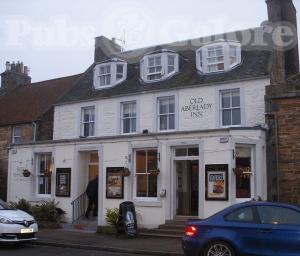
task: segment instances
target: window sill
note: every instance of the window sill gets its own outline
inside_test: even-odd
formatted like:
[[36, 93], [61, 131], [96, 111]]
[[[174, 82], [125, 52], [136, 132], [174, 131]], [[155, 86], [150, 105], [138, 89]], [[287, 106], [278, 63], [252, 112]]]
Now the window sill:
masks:
[[143, 200], [144, 199], [134, 199], [133, 201], [135, 205], [135, 206], [140, 207], [162, 207], [162, 201], [157, 199], [151, 200], [151, 201], [147, 199]]

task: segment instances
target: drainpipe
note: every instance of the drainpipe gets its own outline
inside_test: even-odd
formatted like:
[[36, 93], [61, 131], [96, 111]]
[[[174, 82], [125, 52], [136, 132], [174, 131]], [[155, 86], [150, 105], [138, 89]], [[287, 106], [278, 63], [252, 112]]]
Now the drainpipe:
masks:
[[36, 121], [34, 121], [32, 122], [33, 128], [33, 142], [37, 141], [36, 140], [36, 133], [37, 125]]
[[276, 129], [275, 134], [276, 139], [275, 143], [276, 147], [276, 177], [277, 195], [277, 202], [279, 202], [280, 198], [280, 194], [279, 181], [280, 177], [279, 166], [279, 142], [278, 125], [278, 120], [277, 113], [272, 114], [274, 115], [275, 129]]

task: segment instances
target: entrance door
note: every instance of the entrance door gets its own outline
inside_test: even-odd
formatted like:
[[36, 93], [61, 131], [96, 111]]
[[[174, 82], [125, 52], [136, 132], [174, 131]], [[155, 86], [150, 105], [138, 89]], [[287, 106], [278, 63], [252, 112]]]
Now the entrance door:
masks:
[[91, 153], [90, 156], [90, 160], [88, 166], [88, 179], [89, 181], [92, 180], [98, 176], [99, 165], [99, 161], [98, 154], [96, 153]]
[[177, 185], [176, 183], [177, 189], [177, 205], [176, 214], [186, 216], [198, 216], [199, 189], [199, 165], [197, 160], [181, 160], [179, 161], [175, 161], [176, 171]]

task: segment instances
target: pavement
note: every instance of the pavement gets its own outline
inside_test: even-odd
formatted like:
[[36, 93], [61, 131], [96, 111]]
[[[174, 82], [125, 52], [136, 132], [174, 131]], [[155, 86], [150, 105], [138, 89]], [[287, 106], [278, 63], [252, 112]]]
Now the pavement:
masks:
[[145, 255], [178, 256], [184, 255], [181, 246], [181, 239], [175, 238], [162, 238], [138, 236], [134, 238], [129, 238], [124, 235], [117, 236], [113, 234], [89, 233], [77, 231], [71, 231], [60, 229], [40, 229], [37, 235], [38, 240], [34, 242], [39, 245], [43, 245], [67, 248], [73, 248], [89, 250], [93, 250], [125, 253]]

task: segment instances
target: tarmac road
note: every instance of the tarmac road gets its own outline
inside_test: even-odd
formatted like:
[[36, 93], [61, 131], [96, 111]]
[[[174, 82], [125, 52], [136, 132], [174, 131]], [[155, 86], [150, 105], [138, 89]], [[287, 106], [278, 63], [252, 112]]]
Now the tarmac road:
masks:
[[7, 256], [54, 256], [52, 255], [59, 256], [137, 256], [137, 254], [114, 253], [105, 251], [104, 252], [98, 251], [78, 249], [64, 248], [57, 247], [39, 246], [30, 244], [18, 245], [11, 245], [9, 246], [0, 244], [0, 255]]

